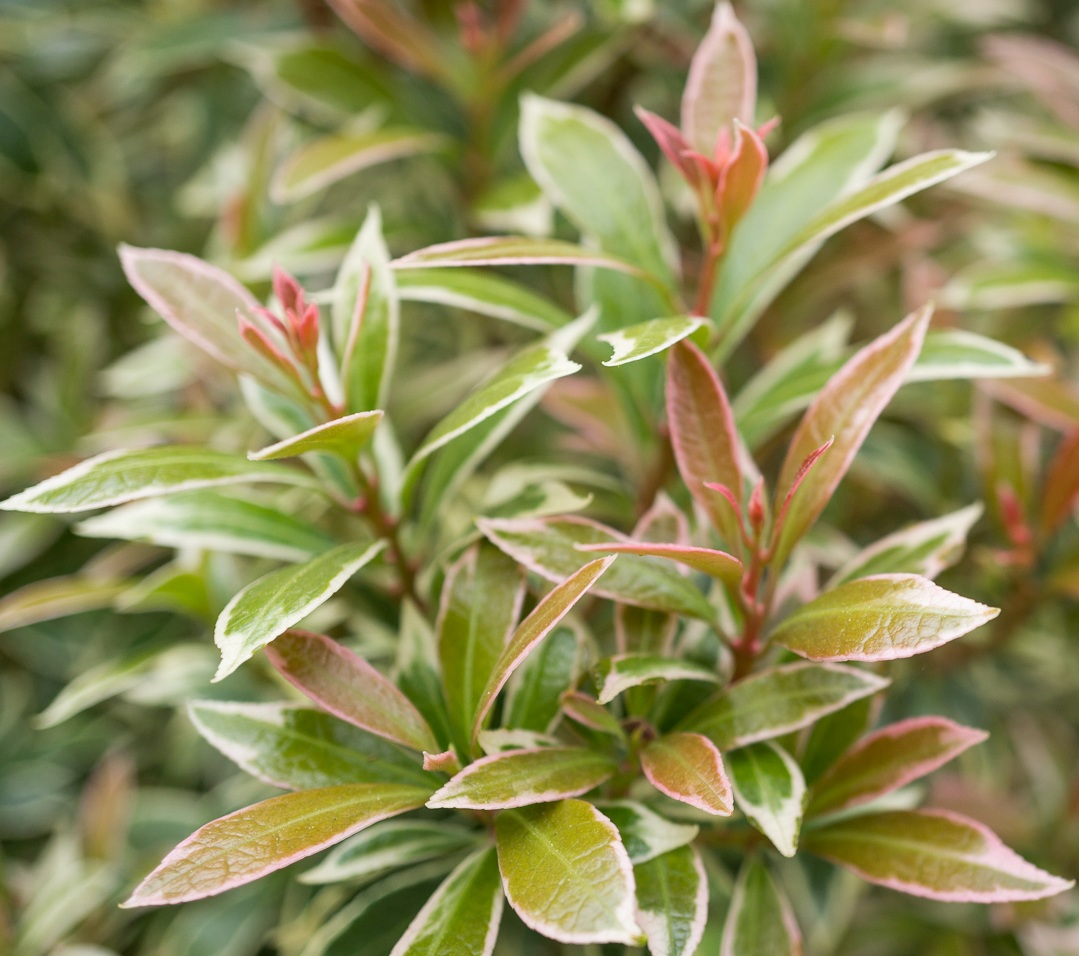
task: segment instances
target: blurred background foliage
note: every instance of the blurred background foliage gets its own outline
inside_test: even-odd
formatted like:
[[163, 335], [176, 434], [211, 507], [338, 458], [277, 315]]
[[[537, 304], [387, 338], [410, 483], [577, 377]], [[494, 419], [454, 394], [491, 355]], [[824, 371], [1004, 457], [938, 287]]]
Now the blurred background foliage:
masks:
[[[458, 4], [445, 0], [394, 0], [381, 5], [409, 18], [411, 46], [356, 12], [365, 4], [314, 0], [82, 0], [3, 0], [0, 14], [0, 491], [7, 494], [95, 451], [175, 439], [236, 446], [257, 428], [215, 372], [147, 314], [122, 278], [115, 250], [120, 241], [200, 253], [262, 290], [276, 261], [318, 287], [333, 272], [372, 201], [379, 202], [393, 252], [489, 231], [563, 231], [523, 173], [514, 135], [521, 90], [583, 102], [613, 118], [653, 162], [657, 152], [631, 111], [635, 102], [673, 118], [688, 59], [710, 16], [711, 0], [571, 0]], [[834, 509], [852, 538], [820, 538], [825, 566], [901, 524], [985, 502], [969, 554], [942, 583], [1005, 610], [998, 621], [957, 645], [893, 669], [895, 717], [938, 711], [993, 732], [992, 740], [933, 781], [933, 803], [980, 817], [1032, 861], [1067, 876], [1079, 873], [1079, 539], [1068, 493], [1079, 471], [1079, 12], [1070, 0], [820, 0], [757, 0], [736, 5], [759, 50], [763, 117], [782, 116], [772, 154], [813, 124], [850, 111], [900, 110], [906, 117], [901, 154], [946, 145], [998, 151], [994, 162], [834, 238], [778, 300], [727, 368], [737, 386], [778, 351], [833, 318], [857, 342], [880, 332], [908, 309], [936, 297], [939, 319], [1008, 341], [1054, 369], [1043, 379], [905, 389], [868, 442]], [[347, 899], [348, 888], [303, 886], [285, 876], [175, 911], [127, 913], [115, 905], [153, 860], [202, 822], [264, 795], [198, 740], [178, 704], [213, 692], [208, 626], [232, 590], [230, 559], [193, 554], [161, 568], [158, 550], [77, 537], [56, 519], [5, 513], [0, 522], [0, 904], [0, 951], [71, 956], [359, 952], [387, 952], [396, 935], [384, 925], [396, 888], [334, 944], [319, 944], [318, 926]], [[1079, 903], [1075, 894], [1019, 908], [929, 905], [804, 865], [786, 874], [813, 955], [1065, 956], [1079, 952]], [[513, 329], [467, 319], [427, 322], [423, 305], [413, 303], [403, 360], [418, 394], [452, 394], [461, 369], [513, 340]], [[571, 309], [573, 290], [563, 270], [531, 271], [527, 281]], [[255, 676], [229, 696], [274, 696]], [[403, 414], [422, 430], [427, 412], [420, 401]], [[670, 204], [680, 209], [678, 185], [662, 170]], [[155, 570], [135, 588], [133, 573]]]

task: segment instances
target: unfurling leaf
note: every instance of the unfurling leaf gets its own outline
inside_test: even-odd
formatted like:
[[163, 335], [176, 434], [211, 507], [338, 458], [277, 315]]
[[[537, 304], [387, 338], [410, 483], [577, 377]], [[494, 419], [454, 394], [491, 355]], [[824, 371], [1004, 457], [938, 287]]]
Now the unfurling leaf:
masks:
[[764, 865], [758, 859], [749, 859], [743, 865], [732, 896], [724, 927], [720, 956], [803, 956], [801, 934], [789, 903], [773, 881]]
[[418, 751], [436, 752], [440, 749], [431, 730], [422, 716], [409, 700], [393, 683], [360, 657], [331, 639], [322, 635], [290, 629], [279, 636], [267, 650], [267, 656], [279, 672], [313, 701], [329, 712], [369, 732]]
[[673, 733], [650, 742], [640, 753], [641, 767], [648, 780], [661, 792], [675, 800], [685, 803], [711, 815], [729, 816], [733, 809], [731, 787], [719, 750], [709, 739], [699, 734], [687, 733]]
[[707, 918], [708, 902], [707, 878], [698, 852], [691, 846], [683, 846], [635, 866], [634, 871], [637, 889], [637, 918], [647, 938], [649, 951], [653, 956], [693, 956], [702, 939]]
[[881, 661], [907, 657], [922, 653], [961, 636], [995, 617], [999, 611], [952, 593], [917, 575], [889, 574], [863, 578], [840, 585], [798, 609], [781, 623], [773, 635], [773, 640], [806, 658], [818, 661]]
[[379, 821], [423, 805], [431, 790], [407, 785], [376, 783], [360, 783], [289, 793], [253, 805], [206, 824], [181, 843], [142, 882], [123, 905], [129, 907], [181, 903], [214, 895], [257, 879], [315, 853]]
[[806, 795], [806, 785], [799, 766], [786, 751], [768, 741], [737, 750], [727, 756], [737, 806], [756, 827], [764, 833], [783, 856], [793, 857], [798, 844]]
[[641, 934], [635, 920], [635, 888], [631, 863], [614, 825], [591, 804], [576, 799], [500, 812], [496, 819], [496, 843], [505, 896], [525, 924], [549, 938], [572, 944], [607, 943], [639, 944]]
[[806, 833], [805, 849], [848, 868], [866, 880], [909, 894], [943, 901], [993, 903], [1037, 899], [1058, 894], [1074, 885], [1073, 881], [1058, 878], [1035, 867], [1010, 850], [986, 826], [954, 813], [937, 810], [883, 812], [857, 816]]

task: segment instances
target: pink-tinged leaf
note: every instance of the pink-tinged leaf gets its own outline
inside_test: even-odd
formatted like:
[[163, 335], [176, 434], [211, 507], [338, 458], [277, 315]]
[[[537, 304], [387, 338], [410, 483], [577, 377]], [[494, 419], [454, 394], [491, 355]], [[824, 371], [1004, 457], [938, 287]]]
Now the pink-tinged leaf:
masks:
[[983, 731], [959, 725], [942, 717], [911, 718], [883, 728], [865, 737], [839, 758], [812, 787], [806, 815], [817, 816], [842, 810], [868, 802], [895, 790], [935, 770], [970, 747], [987, 739], [988, 735]]
[[415, 750], [436, 753], [441, 749], [426, 721], [412, 703], [393, 683], [360, 657], [326, 636], [298, 630], [288, 630], [267, 647], [267, 654], [274, 667], [291, 683], [323, 709], [369, 732]]
[[580, 800], [568, 800], [500, 812], [496, 818], [496, 844], [505, 897], [525, 924], [550, 939], [572, 944], [611, 943], [638, 945], [643, 941], [635, 919], [635, 886], [631, 862], [613, 823], [591, 804]]
[[281, 382], [280, 372], [268, 361], [258, 356], [242, 338], [236, 315], [252, 312], [260, 307], [258, 300], [240, 283], [226, 272], [192, 255], [164, 250], [121, 245], [119, 252], [122, 266], [128, 281], [144, 300], [176, 331], [225, 366], [271, 382]]
[[749, 125], [753, 123], [756, 100], [757, 76], [756, 59], [751, 40], [728, 2], [723, 2], [716, 5], [709, 30], [692, 59], [682, 100], [681, 113], [682, 130], [691, 147], [703, 155], [712, 156], [718, 133], [736, 118]]
[[802, 656], [815, 661], [884, 661], [913, 656], [925, 652], [963, 635], [997, 616], [998, 610], [952, 593], [918, 575], [888, 574], [858, 579], [838, 586], [798, 609], [783, 621], [773, 633], [772, 640]]
[[235, 812], [203, 826], [174, 849], [153, 872], [146, 877], [123, 905], [129, 907], [182, 903], [211, 896], [252, 881], [320, 851], [377, 822], [422, 806], [431, 791], [409, 785], [361, 783], [306, 790], [275, 797]]
[[296, 435], [248, 454], [249, 460], [260, 461], [293, 457], [312, 452], [334, 454], [350, 462], [354, 462], [360, 452], [371, 439], [383, 416], [381, 409], [353, 414], [321, 424]]
[[743, 865], [733, 892], [724, 927], [720, 956], [802, 956], [803, 950], [801, 933], [788, 900], [776, 885], [761, 860], [749, 857]]
[[1041, 527], [1044, 533], [1051, 534], [1059, 529], [1073, 509], [1079, 496], [1079, 426], [1067, 433], [1050, 462], [1044, 481], [1041, 510]]
[[670, 350], [666, 396], [667, 414], [674, 454], [681, 475], [689, 491], [709, 516], [729, 548], [740, 550], [742, 545], [741, 526], [738, 513], [727, 503], [705, 488], [706, 483], [720, 484], [729, 488], [740, 503], [743, 490], [743, 477], [750, 470], [743, 467], [745, 454], [742, 449], [728, 398], [718, 375], [702, 352], [691, 343], [683, 341]]
[[768, 154], [766, 146], [758, 133], [736, 120], [736, 148], [723, 180], [717, 202], [721, 209], [724, 226], [728, 234], [745, 214], [753, 202], [763, 182], [768, 165]]
[[579, 544], [578, 549], [585, 552], [617, 554], [621, 553], [668, 558], [716, 578], [732, 588], [736, 588], [741, 580], [743, 569], [742, 561], [725, 552], [708, 548], [670, 544], [658, 544], [632, 541], [608, 544]]
[[653, 956], [694, 956], [702, 939], [707, 919], [708, 903], [708, 881], [700, 855], [694, 846], [682, 846], [633, 867], [637, 889], [637, 918], [647, 937], [649, 953]]
[[647, 129], [668, 160], [687, 177], [692, 177], [692, 164], [688, 162], [684, 154], [689, 150], [689, 146], [679, 130], [671, 123], [659, 116], [639, 106], [634, 106], [634, 112]]
[[428, 800], [427, 806], [437, 809], [499, 810], [557, 801], [582, 795], [610, 778], [616, 769], [615, 761], [604, 755], [581, 747], [541, 747], [535, 749], [511, 751], [483, 757], [464, 768]]
[[719, 750], [707, 737], [692, 733], [672, 733], [651, 742], [641, 753], [641, 767], [649, 782], [667, 796], [713, 815], [728, 816], [733, 812], [733, 800], [730, 781], [727, 776]]
[[424, 22], [402, 11], [398, 5], [379, 0], [328, 0], [330, 5], [344, 22], [365, 42], [410, 71], [428, 75], [445, 83], [447, 76], [447, 63], [438, 41]]
[[581, 568], [547, 594], [514, 632], [495, 665], [478, 704], [472, 731], [472, 740], [476, 740], [495, 698], [511, 676], [532, 650], [543, 641], [615, 560], [614, 556], [592, 562]]
[[808, 851], [844, 866], [868, 881], [912, 895], [950, 902], [998, 903], [1037, 899], [1055, 895], [1072, 887], [1075, 881], [1058, 878], [1037, 868], [1009, 849], [984, 825], [954, 813], [937, 810], [896, 811], [856, 816], [806, 833], [803, 846]]
[[641, 275], [639, 269], [626, 261], [601, 251], [558, 240], [520, 236], [500, 236], [468, 239], [442, 243], [412, 252], [392, 263], [394, 269], [443, 268], [553, 264], [600, 267]]
[[794, 477], [782, 504], [779, 509], [776, 521], [777, 527], [781, 528], [785, 521], [792, 502], [800, 487], [820, 457], [832, 447], [834, 440], [834, 436], [828, 439], [824, 444], [810, 453], [802, 463]]
[[461, 768], [460, 762], [455, 752], [451, 749], [440, 753], [435, 754], [423, 752], [423, 770], [428, 771], [445, 773], [451, 775], [458, 773]]
[[790, 444], [777, 486], [782, 494], [792, 487], [798, 471], [809, 456], [834, 436], [834, 442], [829, 451], [807, 475], [792, 500], [782, 527], [777, 526], [774, 563], [778, 566], [817, 519], [845, 474], [872, 426], [902, 383], [907, 372], [918, 356], [933, 310], [927, 305], [912, 314], [894, 328], [859, 351], [829, 380], [806, 412]]
[[592, 730], [612, 736], [624, 742], [626, 738], [624, 730], [616, 717], [594, 698], [580, 691], [570, 691], [563, 693], [561, 700], [561, 708], [566, 717]]

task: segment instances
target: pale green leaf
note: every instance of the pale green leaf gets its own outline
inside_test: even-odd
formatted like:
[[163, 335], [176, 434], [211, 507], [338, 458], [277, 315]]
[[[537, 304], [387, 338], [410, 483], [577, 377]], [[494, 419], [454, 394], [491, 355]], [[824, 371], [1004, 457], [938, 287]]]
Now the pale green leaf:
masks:
[[118, 598], [130, 589], [132, 581], [96, 577], [83, 574], [76, 574], [34, 581], [14, 590], [0, 598], [0, 632], [7, 631], [63, 617], [111, 607]]
[[627, 800], [603, 802], [596, 804], [618, 829], [623, 844], [633, 864], [644, 863], [670, 851], [690, 844], [698, 835], [700, 828], [696, 825], [671, 822], [643, 804]]
[[597, 336], [612, 347], [613, 356], [602, 364], [611, 367], [628, 364], [663, 352], [676, 343], [689, 336], [705, 324], [705, 320], [697, 316], [679, 316], [670, 318], [660, 318]]
[[654, 956], [693, 956], [702, 940], [708, 913], [708, 881], [700, 856], [693, 846], [683, 846], [634, 866], [637, 895], [638, 920], [647, 937], [649, 952]]
[[324, 423], [299, 434], [248, 454], [249, 460], [258, 461], [293, 457], [308, 453], [329, 453], [353, 463], [362, 449], [368, 444], [383, 416], [383, 411], [360, 412]]
[[794, 856], [798, 843], [806, 796], [806, 784], [797, 763], [786, 751], [769, 741], [765, 741], [734, 751], [728, 755], [727, 762], [737, 806], [752, 824], [764, 833], [783, 856], [790, 857]]
[[999, 341], [963, 329], [941, 329], [928, 332], [917, 360], [906, 375], [905, 382], [934, 381], [953, 379], [1015, 378], [1043, 377], [1051, 373], [1051, 366], [1030, 360], [1020, 351]]
[[418, 269], [457, 268], [476, 266], [512, 266], [550, 264], [557, 265], [591, 266], [639, 275], [641, 271], [630, 262], [604, 251], [588, 248], [561, 240], [518, 236], [500, 236], [459, 240], [438, 244], [412, 252], [394, 261], [392, 265], [398, 271]]
[[546, 733], [558, 719], [562, 694], [574, 684], [581, 654], [579, 634], [571, 628], [560, 627], [553, 632], [528, 658], [516, 673], [508, 688], [503, 722], [507, 727]]
[[628, 654], [603, 659], [595, 665], [593, 671], [598, 691], [597, 699], [602, 704], [608, 703], [630, 688], [662, 681], [687, 680], [720, 683], [720, 677], [713, 669], [692, 661], [642, 655]]
[[744, 863], [734, 888], [724, 927], [720, 956], [802, 956], [803, 951], [801, 934], [788, 901], [776, 885], [761, 860], [750, 858]]

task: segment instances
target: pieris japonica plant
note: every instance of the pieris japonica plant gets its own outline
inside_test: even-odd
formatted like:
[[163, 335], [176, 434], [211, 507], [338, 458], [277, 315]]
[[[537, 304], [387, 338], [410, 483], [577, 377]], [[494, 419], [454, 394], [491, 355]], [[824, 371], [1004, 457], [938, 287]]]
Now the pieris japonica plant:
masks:
[[[106, 510], [80, 523], [81, 534], [154, 543], [180, 552], [236, 554], [247, 581], [223, 607], [214, 628], [220, 682], [242, 667], [262, 674], [265, 701], [193, 700], [188, 715], [203, 738], [256, 778], [285, 792], [209, 822], [177, 846], [130, 895], [128, 907], [177, 904], [219, 894], [334, 847], [300, 877], [307, 884], [353, 887], [304, 952], [323, 952], [354, 921], [410, 889], [393, 954], [531, 952], [536, 943], [645, 945], [656, 956], [691, 956], [709, 932], [725, 956], [784, 956], [804, 949], [783, 876], [809, 856], [846, 868], [871, 883], [934, 900], [995, 903], [1046, 898], [1072, 885], [1021, 858], [977, 820], [919, 805], [914, 783], [987, 736], [942, 714], [877, 723], [892, 661], [929, 652], [992, 620], [998, 611], [932, 582], [959, 558], [979, 505], [895, 531], [823, 573], [817, 526], [874, 424], [906, 382], [1038, 374], [1021, 353], [969, 332], [931, 329], [932, 307], [921, 307], [855, 351], [838, 323], [805, 332], [729, 396], [723, 368], [764, 310], [830, 235], [989, 158], [952, 149], [925, 153], [878, 171], [893, 151], [900, 123], [894, 115], [838, 118], [806, 132], [769, 166], [770, 117], [758, 124], [755, 55], [746, 31], [723, 2], [693, 57], [677, 121], [638, 111], [695, 210], [699, 241], [678, 249], [653, 172], [622, 130], [589, 109], [527, 94], [522, 101], [519, 149], [532, 180], [582, 240], [504, 235], [446, 243], [392, 257], [373, 207], [328, 289], [307, 288], [278, 268], [267, 304], [224, 270], [186, 254], [125, 246], [120, 255], [130, 284], [173, 329], [234, 374], [253, 417], [274, 440], [253, 451], [172, 445], [105, 452], [6, 500], [4, 509], [57, 514]], [[401, 359], [415, 301], [514, 323], [534, 336], [448, 408], [430, 409], [428, 432], [414, 441], [395, 421], [395, 407], [416, 383]], [[501, 266], [575, 268], [575, 311], [492, 269]], [[530, 414], [541, 400], [577, 442], [569, 458]]]

